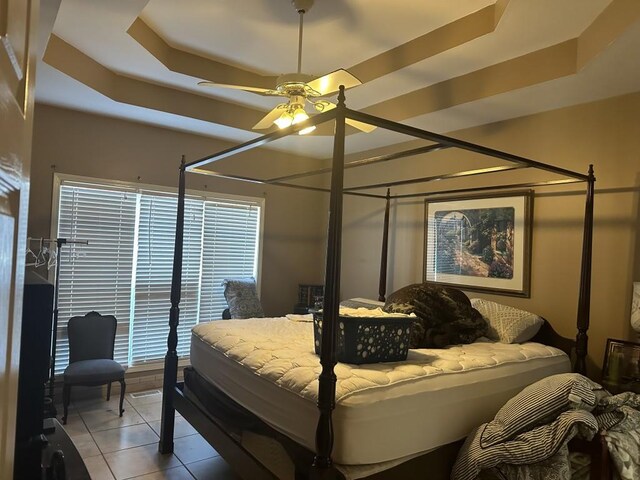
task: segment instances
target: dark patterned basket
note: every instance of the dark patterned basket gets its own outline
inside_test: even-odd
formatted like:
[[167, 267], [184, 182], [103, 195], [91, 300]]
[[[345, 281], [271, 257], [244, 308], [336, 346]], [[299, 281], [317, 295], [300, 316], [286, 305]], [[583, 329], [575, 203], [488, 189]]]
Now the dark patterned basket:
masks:
[[[339, 316], [336, 351], [336, 360], [343, 363], [358, 364], [403, 361], [407, 358], [411, 328], [414, 319], [409, 317], [359, 317]], [[320, 354], [321, 348], [322, 326], [322, 313], [317, 311], [313, 314], [314, 324], [314, 337], [315, 353]]]

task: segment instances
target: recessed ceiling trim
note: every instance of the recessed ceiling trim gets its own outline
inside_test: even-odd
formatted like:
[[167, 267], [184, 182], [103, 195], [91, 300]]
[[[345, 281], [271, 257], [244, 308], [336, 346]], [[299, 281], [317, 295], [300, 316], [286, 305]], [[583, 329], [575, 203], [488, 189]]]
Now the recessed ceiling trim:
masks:
[[636, 0], [614, 0], [609, 4], [590, 26], [585, 29], [580, 38], [577, 63], [579, 70], [592, 59], [603, 51], [625, 30], [640, 18], [640, 1]]
[[231, 103], [222, 101], [116, 74], [55, 35], [51, 35], [43, 60], [53, 67], [115, 101], [175, 114], [250, 131], [253, 124], [263, 116], [262, 111]]
[[[401, 121], [560, 78], [576, 74], [635, 22], [640, 18], [640, 2], [636, 0], [612, 0], [609, 6], [578, 37], [410, 92], [363, 109], [364, 113], [397, 121]], [[263, 111], [222, 100], [118, 74], [110, 70], [53, 34], [43, 59], [55, 68], [115, 101], [251, 131], [251, 126], [264, 115]], [[452, 24], [463, 25], [467, 20], [477, 28], [469, 37], [479, 34], [483, 29], [494, 28], [509, 0], [501, 1], [469, 15], [394, 49], [395, 55], [386, 58], [388, 52], [364, 62], [372, 61], [372, 75], [383, 75], [385, 70], [379, 65], [394, 60], [397, 68], [419, 59], [415, 56], [397, 60], [405, 46], [412, 44], [419, 50], [423, 48], [427, 57], [463, 41]], [[154, 55], [163, 63], [181, 67], [183, 61], [192, 67], [228, 69], [229, 75], [258, 75], [245, 70], [173, 49], [141, 20], [137, 19], [129, 30], [131, 35], [140, 38]], [[426, 38], [443, 45], [436, 47], [421, 43]], [[386, 59], [378, 64], [374, 60], [380, 57]], [[259, 76], [265, 81], [273, 77]], [[256, 79], [246, 80], [255, 85]]]
[[348, 70], [365, 83], [391, 73], [451, 49], [469, 42], [494, 31], [502, 16], [509, 0], [501, 0], [499, 8], [496, 3], [469, 14], [412, 40], [348, 68]]
[[510, 0], [499, 0], [494, 4], [495, 7], [494, 12], [495, 16], [495, 20], [494, 21], [496, 26], [497, 26], [504, 12], [508, 5]]
[[[366, 60], [347, 69], [364, 83], [396, 71], [476, 39], [494, 31], [500, 20], [510, 0], [498, 0], [496, 3], [471, 13], [401, 45]], [[172, 46], [138, 17], [126, 32], [171, 71], [228, 85], [249, 85], [264, 88], [274, 88], [277, 82], [277, 76], [266, 76], [178, 49]]]
[[246, 85], [270, 89], [275, 87], [277, 80], [277, 76], [267, 76], [218, 61], [180, 50], [171, 46], [145, 23], [139, 16], [126, 32], [152, 55], [171, 71], [203, 79], [211, 80], [215, 79], [216, 83]]
[[551, 80], [576, 73], [577, 38], [472, 72], [387, 100], [363, 109], [365, 113], [390, 119], [396, 121], [400, 121], [466, 103]]
[[640, 18], [640, 0], [613, 0], [610, 4], [581, 35], [576, 38], [536, 51], [396, 97], [365, 108], [363, 112], [376, 116], [381, 116], [396, 121], [401, 121], [448, 108], [567, 76], [576, 74], [605, 49], [631, 25]]

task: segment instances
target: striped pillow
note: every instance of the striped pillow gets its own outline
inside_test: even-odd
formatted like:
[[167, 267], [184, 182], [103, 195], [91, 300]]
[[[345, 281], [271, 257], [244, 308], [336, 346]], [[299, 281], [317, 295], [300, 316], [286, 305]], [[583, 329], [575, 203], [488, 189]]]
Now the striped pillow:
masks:
[[505, 404], [498, 412], [493, 421], [487, 424], [480, 436], [480, 445], [485, 448], [510, 439], [520, 433], [543, 423], [565, 411], [578, 409], [592, 411], [597, 404], [596, 391], [603, 390], [601, 386], [581, 375], [572, 373], [549, 376], [527, 387]]
[[[523, 431], [508, 441], [484, 448], [478, 440], [482, 427], [472, 432], [465, 442], [459, 453], [450, 478], [457, 480], [475, 480], [482, 471], [491, 469], [498, 466], [519, 465], [540, 466], [539, 462], [545, 461], [553, 457], [560, 449], [565, 448], [567, 441], [576, 436], [590, 440], [598, 430], [598, 424], [592, 413], [582, 410], [571, 410], [559, 414], [557, 418], [547, 424], [538, 426], [528, 431]], [[500, 468], [498, 478], [506, 478], [504, 470], [510, 469]], [[556, 475], [545, 478], [567, 478], [558, 476], [559, 471], [552, 471]], [[541, 469], [537, 469], [535, 478], [542, 478]], [[546, 474], [551, 473], [547, 469]], [[510, 476], [508, 478], [517, 478]]]

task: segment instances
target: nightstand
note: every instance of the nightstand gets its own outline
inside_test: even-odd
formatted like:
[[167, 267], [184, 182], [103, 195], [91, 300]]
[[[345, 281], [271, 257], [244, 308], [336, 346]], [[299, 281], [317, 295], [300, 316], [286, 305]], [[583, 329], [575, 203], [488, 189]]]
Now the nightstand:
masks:
[[315, 304], [322, 301], [324, 289], [324, 285], [299, 284], [298, 289], [298, 302], [294, 307], [294, 313], [299, 314], [307, 314], [309, 308], [313, 308]]
[[589, 455], [590, 459], [590, 472], [589, 479], [608, 480], [613, 479], [613, 472], [615, 468], [610, 457], [607, 445], [603, 436], [598, 432], [591, 441], [584, 440], [574, 437], [568, 444], [570, 452], [579, 452]]
[[298, 303], [294, 305], [292, 313], [296, 314], [300, 314], [304, 315], [309, 313], [309, 308], [306, 304]]
[[601, 382], [603, 387], [612, 394], [614, 395], [625, 392], [632, 392], [640, 394], [640, 380], [638, 379], [626, 381], [619, 380], [617, 381], [608, 379], [604, 377]]

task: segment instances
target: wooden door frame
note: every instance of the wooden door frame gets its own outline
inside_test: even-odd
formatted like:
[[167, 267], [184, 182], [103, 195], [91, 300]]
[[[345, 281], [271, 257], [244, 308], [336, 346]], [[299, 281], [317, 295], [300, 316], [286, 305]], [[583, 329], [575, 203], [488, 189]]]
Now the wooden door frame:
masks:
[[25, 266], [24, 247], [26, 241], [29, 194], [30, 163], [33, 123], [35, 75], [37, 52], [36, 40], [39, 21], [39, 0], [0, 0], [0, 103], [0, 128], [5, 134], [0, 140], [0, 219], [4, 224], [4, 240], [0, 246], [0, 297], [4, 298], [0, 309], [0, 333], [4, 337], [0, 339], [0, 478], [13, 479], [17, 395], [22, 317], [22, 299]]

